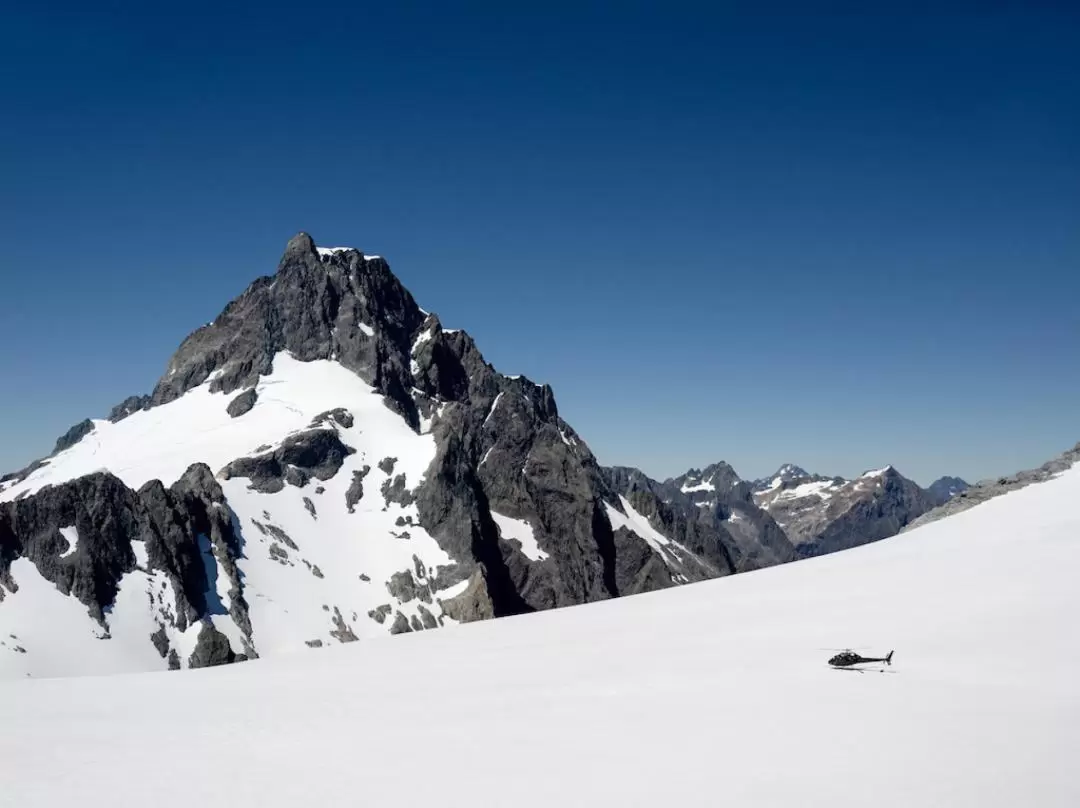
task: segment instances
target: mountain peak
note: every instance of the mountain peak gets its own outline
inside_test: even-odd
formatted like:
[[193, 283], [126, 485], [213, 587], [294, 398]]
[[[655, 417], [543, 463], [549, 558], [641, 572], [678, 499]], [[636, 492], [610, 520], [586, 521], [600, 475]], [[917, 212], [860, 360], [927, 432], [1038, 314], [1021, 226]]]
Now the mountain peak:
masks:
[[772, 477], [779, 476], [788, 479], [792, 479], [811, 476], [807, 471], [800, 466], [790, 463], [784, 463]]
[[942, 504], [968, 489], [970, 487], [968, 483], [961, 478], [953, 476], [943, 476], [932, 483], [927, 489], [934, 498], [937, 503]]
[[295, 260], [301, 260], [307, 257], [317, 257], [316, 245], [313, 239], [308, 233], [301, 231], [291, 238], [288, 242], [281, 260], [280, 267]]
[[761, 479], [754, 481], [754, 490], [761, 491], [778, 488], [785, 484], [798, 480], [808, 479], [814, 476], [798, 465], [790, 463], [784, 463], [773, 474]]
[[867, 471], [861, 475], [862, 478], [866, 478], [886, 475], [890, 473], [890, 472], [898, 474], [893, 466], [890, 464], [884, 467]]

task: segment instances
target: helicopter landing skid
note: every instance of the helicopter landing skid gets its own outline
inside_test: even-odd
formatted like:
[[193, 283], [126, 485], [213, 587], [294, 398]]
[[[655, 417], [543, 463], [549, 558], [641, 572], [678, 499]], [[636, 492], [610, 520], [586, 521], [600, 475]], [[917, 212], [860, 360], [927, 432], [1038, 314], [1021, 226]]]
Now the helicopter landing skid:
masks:
[[895, 671], [886, 669], [868, 668], [844, 667], [830, 666], [833, 670], [849, 672], [865, 673], [872, 672], [887, 674], [895, 673]]

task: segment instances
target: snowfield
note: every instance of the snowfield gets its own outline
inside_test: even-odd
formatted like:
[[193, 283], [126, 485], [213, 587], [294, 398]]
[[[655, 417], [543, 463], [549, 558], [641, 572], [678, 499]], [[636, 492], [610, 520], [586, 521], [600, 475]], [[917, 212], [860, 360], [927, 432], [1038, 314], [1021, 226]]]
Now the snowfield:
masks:
[[[616, 601], [280, 656], [212, 670], [0, 682], [0, 803], [13, 806], [230, 806], [362, 805], [661, 806], [1080, 806], [1080, 696], [1076, 618], [1080, 611], [1080, 470], [1078, 466], [1054, 478], [894, 538], [829, 556]], [[895, 649], [894, 666], [885, 673], [832, 670], [825, 663], [835, 649], [850, 645], [874, 656]]]

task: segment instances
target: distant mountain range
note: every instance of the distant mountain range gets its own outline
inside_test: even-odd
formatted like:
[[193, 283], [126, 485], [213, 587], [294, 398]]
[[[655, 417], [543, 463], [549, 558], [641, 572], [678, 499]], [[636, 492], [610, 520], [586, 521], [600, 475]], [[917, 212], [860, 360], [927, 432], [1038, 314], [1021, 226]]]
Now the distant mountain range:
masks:
[[303, 233], [289, 242], [274, 275], [257, 279], [216, 318], [184, 339], [152, 392], [127, 397], [103, 419], [82, 420], [57, 441], [53, 454], [0, 480], [0, 630], [17, 638], [0, 650], [0, 675], [52, 675], [213, 665], [376, 635], [431, 630], [444, 625], [602, 600], [775, 565], [884, 538], [967, 487], [960, 479], [944, 478], [925, 491], [889, 466], [852, 480], [816, 475], [788, 463], [766, 480], [746, 481], [723, 462], [660, 482], [636, 469], [601, 467], [581, 437], [560, 417], [552, 388], [495, 370], [465, 331], [444, 329], [437, 316], [421, 309], [382, 259], [351, 248], [320, 248]]

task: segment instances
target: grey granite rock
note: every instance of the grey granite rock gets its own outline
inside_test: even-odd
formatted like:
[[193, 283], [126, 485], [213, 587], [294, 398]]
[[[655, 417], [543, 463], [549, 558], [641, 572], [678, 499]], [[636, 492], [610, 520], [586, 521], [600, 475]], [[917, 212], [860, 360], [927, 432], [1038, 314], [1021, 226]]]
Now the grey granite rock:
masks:
[[339, 407], [331, 410], [325, 411], [317, 415], [312, 421], [309, 428], [316, 428], [331, 423], [335, 423], [344, 428], [351, 428], [354, 424], [354, 420], [353, 416], [347, 409]]
[[410, 569], [394, 573], [386, 584], [388, 592], [402, 603], [408, 602], [417, 598], [426, 603], [432, 603], [432, 598], [430, 588], [426, 583], [418, 583]]
[[490, 595], [483, 569], [478, 569], [472, 576], [466, 589], [455, 597], [439, 601], [443, 613], [455, 620], [462, 623], [491, 618], [495, 616], [495, 605]]
[[227, 413], [233, 418], [238, 417], [250, 411], [254, 406], [258, 398], [256, 388], [252, 387], [233, 398], [227, 406]]
[[336, 639], [341, 643], [355, 642], [358, 638], [344, 619], [341, 614], [339, 608], [335, 606], [333, 621], [335, 627], [334, 630], [330, 631], [330, 635]]
[[400, 474], [391, 479], [388, 478], [381, 487], [381, 492], [385, 502], [388, 505], [397, 503], [403, 507], [407, 507], [412, 504], [415, 498], [411, 490], [409, 490], [407, 486], [405, 474]]
[[397, 611], [393, 622], [388, 632], [392, 635], [411, 632], [413, 630], [407, 617], [402, 612]]
[[148, 395], [135, 395], [127, 398], [122, 402], [111, 409], [108, 418], [109, 421], [115, 423], [120, 421], [136, 412], [150, 408], [152, 398]]
[[383, 604], [368, 612], [368, 616], [376, 622], [380, 624], [384, 623], [386, 619], [393, 610], [390, 604]]
[[208, 620], [201, 626], [195, 648], [190, 656], [188, 664], [190, 668], [196, 668], [209, 667], [231, 663], [237, 660], [237, 656], [232, 650], [227, 637], [215, 628]]
[[433, 614], [423, 605], [418, 605], [417, 609], [420, 616], [421, 623], [423, 628], [428, 630], [438, 628], [439, 624]]
[[353, 472], [353, 478], [347, 491], [346, 492], [345, 499], [347, 510], [350, 514], [355, 512], [355, 505], [359, 502], [362, 497], [364, 492], [363, 485], [363, 481], [372, 468], [368, 465], [364, 465], [361, 469]]
[[57, 454], [73, 446], [94, 430], [94, 424], [89, 418], [84, 420], [73, 426], [62, 436], [57, 440], [52, 454]]
[[164, 627], [162, 626], [150, 636], [151, 641], [155, 648], [164, 660], [168, 657], [170, 644]]
[[315, 429], [288, 436], [276, 450], [252, 457], [240, 458], [229, 463], [220, 472], [222, 478], [245, 477], [249, 479], [251, 488], [264, 493], [275, 493], [282, 490], [286, 482], [301, 488], [312, 477], [325, 481], [333, 477], [340, 468], [345, 458], [356, 451], [342, 443], [336, 431], [331, 429]]
[[211, 390], [227, 392], [254, 385], [260, 374], [269, 373], [276, 353], [287, 350], [300, 361], [333, 358], [379, 390], [414, 427], [418, 422], [417, 408], [410, 394], [411, 382], [407, 357], [409, 342], [425, 318], [383, 259], [369, 258], [352, 249], [320, 257], [310, 236], [301, 232], [288, 243], [275, 276], [258, 279], [210, 324], [191, 333], [173, 357], [152, 395], [153, 405], [168, 402], [207, 380], [214, 371], [221, 371], [211, 382]]

